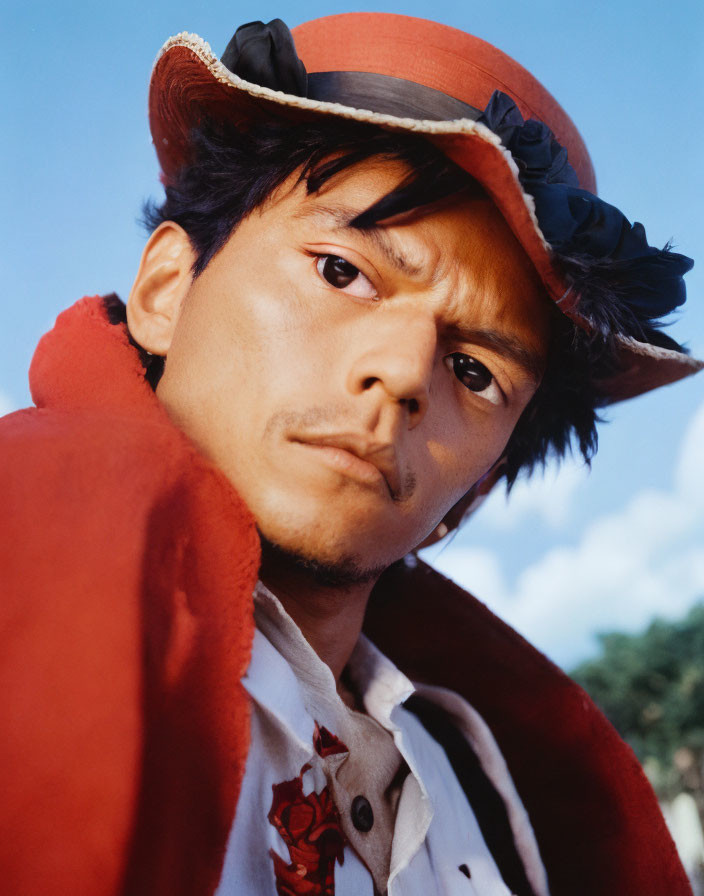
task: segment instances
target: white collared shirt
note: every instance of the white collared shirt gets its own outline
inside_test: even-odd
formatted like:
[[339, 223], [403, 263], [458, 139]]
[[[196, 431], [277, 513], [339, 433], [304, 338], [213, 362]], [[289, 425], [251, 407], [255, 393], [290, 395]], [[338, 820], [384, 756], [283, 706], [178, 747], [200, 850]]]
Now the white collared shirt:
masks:
[[[365, 715], [350, 709], [339, 697], [331, 670], [318, 657], [274, 595], [260, 584], [255, 593], [256, 628], [249, 670], [242, 681], [251, 698], [251, 741], [246, 767], [217, 896], [272, 896], [291, 893], [315, 896], [371, 896], [384, 891], [393, 896], [511, 896], [484, 841], [476, 819], [443, 749], [402, 704], [414, 691], [444, 706], [470, 741], [489, 778], [505, 801], [516, 844], [536, 896], [548, 896], [546, 877], [530, 825], [493, 738], [475, 711], [455, 693], [414, 685], [362, 635], [345, 670], [364, 706]], [[368, 831], [360, 830], [355, 800], [361, 797], [392, 832], [390, 844], [375, 836], [373, 823]], [[397, 768], [401, 774], [395, 790], [383, 791]]]

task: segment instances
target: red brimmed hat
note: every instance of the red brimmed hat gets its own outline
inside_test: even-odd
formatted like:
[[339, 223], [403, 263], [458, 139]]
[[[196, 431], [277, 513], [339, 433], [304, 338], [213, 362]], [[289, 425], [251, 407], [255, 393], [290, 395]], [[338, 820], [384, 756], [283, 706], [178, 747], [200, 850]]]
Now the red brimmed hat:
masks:
[[[167, 41], [156, 60], [151, 79], [149, 105], [151, 132], [166, 183], [189, 161], [191, 130], [206, 118], [230, 121], [240, 126], [267, 119], [299, 121], [331, 116], [375, 124], [386, 129], [424, 135], [483, 185], [531, 259], [548, 292], [561, 310], [585, 330], [598, 330], [618, 343], [619, 371], [600, 385], [610, 401], [625, 399], [692, 374], [704, 366], [657, 329], [657, 321], [685, 301], [683, 275], [693, 264], [687, 257], [648, 246], [642, 224], [632, 225], [618, 210], [597, 198], [594, 171], [585, 144], [571, 119], [542, 85], [524, 68], [492, 45], [451, 27], [418, 18], [382, 13], [353, 13], [319, 18], [289, 31], [282, 21], [250, 23], [238, 29], [220, 61], [200, 37], [183, 32]], [[598, 279], [597, 304], [613, 279], [613, 291], [637, 326], [619, 331], [611, 320], [595, 322], [588, 279], [566, 275], [565, 257], [576, 258], [582, 267], [593, 265]]]

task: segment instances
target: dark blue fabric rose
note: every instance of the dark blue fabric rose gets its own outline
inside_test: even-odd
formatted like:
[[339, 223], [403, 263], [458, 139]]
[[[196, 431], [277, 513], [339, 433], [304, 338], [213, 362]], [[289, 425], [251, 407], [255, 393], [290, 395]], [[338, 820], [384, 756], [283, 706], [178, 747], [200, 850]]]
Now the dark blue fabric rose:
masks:
[[568, 161], [567, 150], [558, 143], [551, 131], [545, 124], [530, 118], [524, 126], [516, 131], [509, 147], [510, 150], [520, 162], [522, 180], [527, 183], [534, 182], [561, 183], [576, 187], [579, 185], [576, 173]]
[[291, 32], [282, 20], [275, 19], [266, 24], [259, 21], [246, 24], [239, 27], [230, 41], [221, 58], [222, 63], [233, 73], [249, 82], [299, 96], [307, 96], [307, 75], [305, 67], [297, 55]]
[[614, 291], [640, 321], [650, 321], [667, 315], [685, 301], [686, 291], [682, 277], [694, 264], [687, 256], [649, 246], [643, 226], [639, 223], [632, 224], [618, 209], [579, 187], [576, 173], [568, 161], [566, 149], [560, 145], [546, 124], [532, 119], [524, 121], [512, 98], [496, 90], [479, 120], [497, 134], [516, 162], [522, 187], [535, 199], [536, 214], [545, 239], [558, 254], [612, 263], [600, 266], [600, 277], [611, 281]]
[[649, 245], [643, 225], [637, 222], [633, 224], [616, 208], [584, 190], [564, 184], [535, 183], [524, 184], [535, 200], [537, 216], [546, 239], [557, 253], [611, 261], [610, 267], [602, 269], [600, 276], [610, 281], [620, 300], [625, 301], [639, 320], [650, 321], [668, 315], [686, 301], [686, 290], [683, 275], [693, 267], [693, 261], [686, 256]]
[[494, 91], [486, 108], [478, 120], [486, 125], [501, 138], [502, 143], [511, 153], [519, 168], [521, 181], [525, 183], [532, 182], [565, 183], [577, 187], [578, 181], [575, 171], [569, 163], [566, 149], [560, 145], [549, 128], [543, 123], [534, 119], [524, 120], [514, 101], [502, 91]]
[[500, 137], [503, 144], [508, 147], [515, 133], [523, 127], [524, 120], [514, 101], [506, 94], [496, 89], [492, 95], [483, 113], [477, 119]]

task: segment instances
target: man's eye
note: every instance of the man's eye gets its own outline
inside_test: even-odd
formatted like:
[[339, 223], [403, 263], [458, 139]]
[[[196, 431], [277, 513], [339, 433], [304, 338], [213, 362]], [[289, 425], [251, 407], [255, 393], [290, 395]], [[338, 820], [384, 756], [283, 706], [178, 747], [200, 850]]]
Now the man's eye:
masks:
[[478, 360], [464, 353], [454, 352], [444, 359], [446, 365], [466, 388], [494, 404], [503, 404], [503, 395], [490, 370]]
[[377, 296], [375, 288], [365, 275], [355, 266], [344, 258], [333, 255], [322, 255], [317, 258], [316, 267], [319, 274], [327, 283], [337, 289], [343, 290], [351, 295], [361, 298], [377, 300]]

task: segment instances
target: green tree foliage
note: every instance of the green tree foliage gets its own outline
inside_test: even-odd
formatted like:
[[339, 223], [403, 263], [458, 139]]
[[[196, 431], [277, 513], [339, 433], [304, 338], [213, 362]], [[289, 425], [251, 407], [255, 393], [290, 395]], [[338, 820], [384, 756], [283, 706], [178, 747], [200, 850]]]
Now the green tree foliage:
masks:
[[694, 607], [683, 620], [676, 622], [654, 621], [643, 634], [629, 635], [615, 632], [599, 635], [601, 650], [599, 658], [581, 664], [570, 674], [591, 696], [635, 752], [662, 798], [667, 798], [684, 789], [694, 794], [700, 807], [704, 812], [704, 603]]

